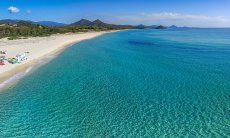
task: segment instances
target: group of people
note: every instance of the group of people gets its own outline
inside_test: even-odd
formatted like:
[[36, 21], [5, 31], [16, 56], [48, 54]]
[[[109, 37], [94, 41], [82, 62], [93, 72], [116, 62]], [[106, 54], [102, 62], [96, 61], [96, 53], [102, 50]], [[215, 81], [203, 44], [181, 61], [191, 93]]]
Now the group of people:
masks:
[[25, 52], [22, 54], [17, 54], [15, 57], [11, 58], [6, 58], [7, 52], [5, 51], [0, 51], [0, 64], [1, 66], [5, 65], [5, 61], [7, 61], [12, 64], [21, 63], [23, 61], [24, 61], [28, 59], [26, 55], [26, 53], [30, 53], [29, 52]]

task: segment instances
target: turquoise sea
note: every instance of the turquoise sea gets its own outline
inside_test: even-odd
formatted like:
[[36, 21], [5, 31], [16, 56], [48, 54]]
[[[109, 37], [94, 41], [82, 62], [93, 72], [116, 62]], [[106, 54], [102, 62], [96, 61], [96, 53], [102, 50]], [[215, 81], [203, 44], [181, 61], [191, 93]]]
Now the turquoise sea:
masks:
[[230, 29], [167, 29], [165, 30], [131, 30], [108, 34], [94, 39], [85, 41], [74, 45], [68, 48], [49, 63], [40, 67], [22, 79], [15, 85], [6, 90], [0, 91], [0, 137], [116, 137], [230, 137]]

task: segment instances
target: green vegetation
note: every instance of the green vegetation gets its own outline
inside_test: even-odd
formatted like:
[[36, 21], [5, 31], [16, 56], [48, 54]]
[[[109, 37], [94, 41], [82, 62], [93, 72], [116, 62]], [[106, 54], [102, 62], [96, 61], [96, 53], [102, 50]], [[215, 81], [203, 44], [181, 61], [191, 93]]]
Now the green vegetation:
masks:
[[26, 21], [13, 21], [9, 22], [8, 19], [6, 23], [2, 22], [0, 22], [0, 38], [5, 38], [6, 36], [9, 40], [20, 39], [24, 39], [28, 37], [39, 37], [48, 36], [54, 34], [61, 33], [59, 34], [66, 33], [74, 33], [79, 32], [98, 31], [115, 30], [122, 29], [126, 29], [130, 28], [130, 26], [126, 26], [110, 25], [97, 20], [94, 22], [90, 22], [90, 24], [84, 24], [84, 22], [81, 22], [81, 25], [78, 25], [78, 22], [75, 22], [77, 23], [66, 26], [60, 27], [51, 27], [39, 25], [32, 22]]
[[66, 25], [65, 24], [61, 25], [55, 27], [56, 22], [48, 22], [50, 26], [45, 26], [41, 25], [37, 22], [26, 21], [18, 20], [12, 20], [6, 19], [8, 20], [0, 20], [0, 38], [6, 38], [6, 36], [9, 40], [20, 39], [25, 39], [29, 37], [39, 37], [48, 36], [54, 34], [61, 33], [59, 34], [68, 33], [86, 32], [93, 31], [105, 31], [112, 30], [133, 29], [166, 29], [167, 27], [161, 25], [159, 26], [154, 26], [156, 25], [150, 26], [140, 25], [136, 26], [124, 25], [118, 25], [108, 24], [103, 22], [99, 20], [96, 20], [92, 22], [88, 20], [84, 19], [81, 20], [72, 24]]
[[16, 24], [2, 24], [0, 27], [0, 38], [8, 37], [9, 40], [21, 38], [30, 37], [44, 36], [48, 36], [55, 33], [58, 33], [58, 30], [56, 29], [51, 28], [38, 25], [35, 25], [31, 23], [27, 22], [19, 22]]

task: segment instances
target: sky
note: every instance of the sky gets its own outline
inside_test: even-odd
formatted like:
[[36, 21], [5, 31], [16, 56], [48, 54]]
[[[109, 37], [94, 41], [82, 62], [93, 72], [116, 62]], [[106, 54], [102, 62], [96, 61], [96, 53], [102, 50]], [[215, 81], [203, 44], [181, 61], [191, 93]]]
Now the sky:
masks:
[[82, 18], [85, 18], [91, 20], [100, 19], [104, 21], [109, 23], [120, 24], [128, 24], [135, 25], [139, 24], [152, 25], [160, 25], [160, 24], [169, 26], [172, 25], [182, 26], [199, 27], [230, 27], [230, 0], [0, 0], [0, 19], [17, 19], [37, 21], [54, 21], [64, 23], [72, 23]]

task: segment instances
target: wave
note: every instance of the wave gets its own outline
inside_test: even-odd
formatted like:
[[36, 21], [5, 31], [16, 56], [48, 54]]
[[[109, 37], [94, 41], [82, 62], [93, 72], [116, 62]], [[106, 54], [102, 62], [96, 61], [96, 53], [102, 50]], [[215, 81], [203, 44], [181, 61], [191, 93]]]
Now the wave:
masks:
[[30, 67], [28, 68], [24, 71], [16, 74], [10, 78], [1, 83], [0, 84], [0, 90], [7, 86], [8, 85], [20, 79], [30, 72], [33, 68], [34, 67]]
[[8, 79], [1, 83], [0, 84], [0, 90], [1, 90], [7, 86], [10, 86], [8, 85], [12, 84], [18, 80], [22, 78], [30, 72], [33, 68], [37, 68], [44, 65], [48, 63], [52, 60], [57, 57], [58, 53], [54, 53], [54, 54], [47, 55], [45, 56], [41, 59], [37, 61], [37, 64], [26, 69], [25, 71], [21, 72], [18, 73]]

